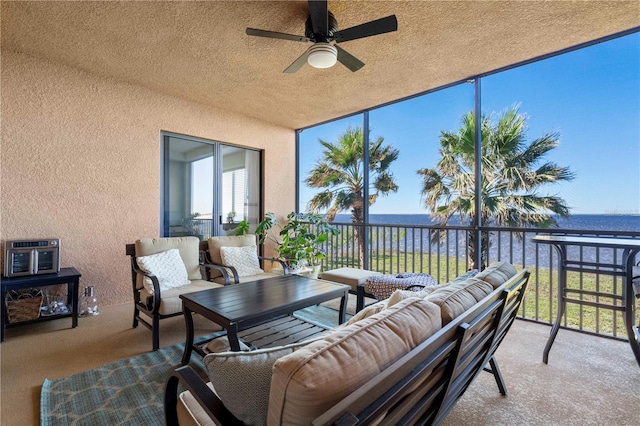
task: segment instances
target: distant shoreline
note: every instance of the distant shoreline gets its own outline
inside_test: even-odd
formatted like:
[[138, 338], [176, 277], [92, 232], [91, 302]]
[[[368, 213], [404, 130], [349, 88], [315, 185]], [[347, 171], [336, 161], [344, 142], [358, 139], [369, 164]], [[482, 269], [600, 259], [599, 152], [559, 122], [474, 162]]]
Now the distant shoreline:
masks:
[[[621, 214], [607, 213], [605, 214], [578, 214], [572, 215], [568, 218], [555, 217], [559, 227], [554, 229], [594, 230], [609, 231], [625, 231], [640, 232], [640, 214]], [[418, 214], [375, 214], [370, 214], [370, 224], [407, 225], [417, 225], [426, 226], [435, 225], [428, 213]], [[351, 223], [351, 219], [349, 214], [342, 213], [337, 215], [333, 222], [340, 223]], [[457, 225], [460, 223], [456, 220], [451, 222], [451, 225]]]

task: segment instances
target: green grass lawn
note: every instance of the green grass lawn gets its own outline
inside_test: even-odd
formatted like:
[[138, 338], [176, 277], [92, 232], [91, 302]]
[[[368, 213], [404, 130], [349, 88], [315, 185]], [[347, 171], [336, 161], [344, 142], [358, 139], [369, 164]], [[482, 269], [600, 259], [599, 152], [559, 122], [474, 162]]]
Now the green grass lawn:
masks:
[[[432, 253], [423, 254], [419, 252], [395, 252], [373, 256], [369, 262], [369, 269], [385, 273], [394, 274], [402, 272], [419, 272], [428, 273], [441, 283], [446, 283], [468, 270], [468, 263], [460, 257]], [[531, 273], [522, 307], [520, 313], [522, 317], [548, 323], [554, 322], [557, 314], [557, 295], [558, 275], [556, 270], [542, 267], [536, 270], [535, 266], [527, 266]], [[627, 338], [622, 313], [606, 308], [567, 303], [562, 325], [582, 330]], [[567, 276], [567, 288], [621, 294], [624, 283], [622, 278], [568, 271]], [[610, 298], [573, 294], [571, 298], [620, 306], [623, 301]], [[349, 264], [339, 262], [334, 258], [328, 269]]]

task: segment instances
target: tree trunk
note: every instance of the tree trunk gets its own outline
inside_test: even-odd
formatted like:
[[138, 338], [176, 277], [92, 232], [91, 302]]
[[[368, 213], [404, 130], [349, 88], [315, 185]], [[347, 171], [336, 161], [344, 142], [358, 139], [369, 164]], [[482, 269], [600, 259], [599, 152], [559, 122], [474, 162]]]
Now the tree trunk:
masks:
[[352, 206], [351, 217], [352, 222], [354, 225], [354, 234], [358, 248], [359, 260], [359, 267], [364, 267], [364, 233], [366, 230], [363, 224], [363, 210], [361, 206]]
[[489, 232], [481, 232], [481, 264], [479, 267], [475, 264], [477, 244], [476, 243], [475, 231], [468, 231], [468, 251], [469, 269], [474, 269], [483, 270], [487, 265], [488, 256], [489, 248]]

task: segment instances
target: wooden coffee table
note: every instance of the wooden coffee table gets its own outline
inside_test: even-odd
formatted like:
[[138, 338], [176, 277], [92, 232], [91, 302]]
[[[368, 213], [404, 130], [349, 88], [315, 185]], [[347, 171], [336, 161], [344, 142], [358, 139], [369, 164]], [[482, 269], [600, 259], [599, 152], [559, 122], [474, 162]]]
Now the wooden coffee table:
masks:
[[182, 364], [186, 366], [194, 349], [203, 356], [203, 351], [194, 345], [194, 325], [191, 313], [195, 312], [223, 327], [227, 332], [231, 350], [240, 351], [238, 332], [257, 325], [262, 324], [304, 308], [340, 297], [339, 323], [343, 323], [345, 319], [346, 302], [348, 294], [349, 286], [297, 275], [289, 275], [234, 285], [181, 295], [187, 332]]

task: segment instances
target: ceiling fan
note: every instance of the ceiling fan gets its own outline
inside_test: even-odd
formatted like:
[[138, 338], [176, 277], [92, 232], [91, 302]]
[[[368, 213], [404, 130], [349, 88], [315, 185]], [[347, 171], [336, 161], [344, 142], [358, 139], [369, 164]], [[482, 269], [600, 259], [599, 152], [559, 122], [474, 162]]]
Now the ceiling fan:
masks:
[[395, 15], [385, 17], [342, 30], [338, 30], [337, 20], [328, 9], [327, 0], [309, 0], [309, 15], [306, 21], [304, 37], [285, 33], [250, 28], [246, 29], [246, 35], [313, 43], [303, 54], [284, 70], [284, 73], [293, 73], [300, 69], [306, 61], [314, 68], [330, 68], [338, 61], [354, 72], [363, 67], [364, 63], [337, 45], [339, 43], [395, 31], [397, 30], [397, 20]]

